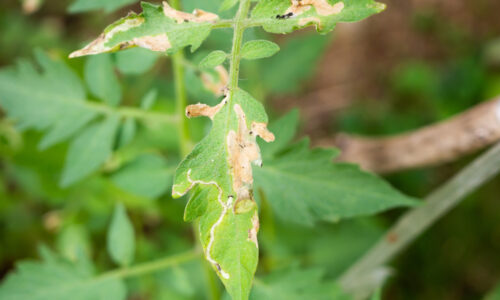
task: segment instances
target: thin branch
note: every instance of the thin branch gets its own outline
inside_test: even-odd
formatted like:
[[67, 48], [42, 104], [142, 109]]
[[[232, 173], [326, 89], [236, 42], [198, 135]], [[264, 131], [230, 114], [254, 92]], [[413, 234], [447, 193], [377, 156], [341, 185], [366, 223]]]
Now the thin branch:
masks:
[[340, 281], [341, 286], [347, 291], [359, 296], [364, 297], [373, 291], [368, 285], [360, 284], [360, 278], [366, 278], [366, 275], [377, 271], [387, 263], [435, 222], [458, 204], [468, 195], [495, 176], [500, 172], [500, 143], [499, 143], [474, 161], [458, 174], [426, 198], [424, 204], [410, 211], [401, 217], [391, 229], [379, 240], [377, 244], [373, 247], [346, 272], [341, 276]]
[[[384, 138], [367, 138], [343, 134], [339, 135], [335, 143], [342, 151], [341, 160], [358, 163], [364, 168], [379, 173], [387, 173], [412, 168], [435, 165], [446, 162], [452, 161], [460, 157], [491, 145], [500, 140], [500, 97], [479, 105], [447, 121], [405, 134]], [[329, 145], [334, 143], [330, 140]], [[320, 144], [326, 145], [326, 142]]]
[[123, 268], [108, 272], [101, 275], [95, 278], [95, 280], [102, 280], [112, 278], [127, 278], [134, 277], [163, 270], [176, 265], [182, 264], [182, 263], [200, 258], [201, 251], [197, 250], [192, 250], [187, 252], [171, 256], [161, 259], [153, 261], [148, 262], [127, 268]]
[[154, 112], [147, 111], [136, 108], [130, 107], [120, 107], [116, 108], [105, 105], [99, 103], [86, 101], [83, 105], [89, 107], [97, 112], [104, 114], [118, 114], [123, 117], [129, 117], [145, 121], [151, 121], [160, 122], [164, 123], [177, 124], [179, 118], [176, 116], [162, 113]]

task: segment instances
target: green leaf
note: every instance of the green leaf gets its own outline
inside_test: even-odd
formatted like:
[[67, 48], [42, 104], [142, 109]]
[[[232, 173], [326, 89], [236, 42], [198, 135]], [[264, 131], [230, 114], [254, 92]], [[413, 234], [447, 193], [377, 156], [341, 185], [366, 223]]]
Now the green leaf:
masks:
[[304, 299], [327, 300], [333, 299], [338, 300], [350, 298], [341, 291], [337, 285], [323, 279], [324, 275], [323, 271], [319, 269], [306, 269], [302, 270], [296, 269], [292, 269], [275, 272], [256, 282], [250, 298], [252, 300], [268, 299], [279, 300], [300, 300]]
[[225, 52], [220, 50], [216, 50], [207, 55], [199, 64], [200, 67], [203, 68], [211, 69], [217, 66], [223, 64], [227, 57], [227, 55]]
[[122, 204], [117, 204], [115, 208], [110, 226], [108, 231], [107, 240], [107, 246], [108, 252], [114, 262], [123, 267], [129, 266], [133, 260], [135, 249], [135, 239], [133, 226], [127, 215], [125, 208]]
[[280, 0], [260, 0], [252, 12], [252, 21], [262, 25], [265, 30], [272, 33], [289, 33], [295, 30], [310, 26], [315, 26], [318, 31], [324, 33], [328, 32], [334, 29], [337, 23], [342, 22], [354, 22], [362, 20], [385, 9], [385, 5], [371, 0], [352, 0], [348, 1], [330, 0], [322, 0], [306, 1], [313, 4], [302, 5], [300, 1]]
[[278, 45], [272, 42], [265, 40], [253, 40], [255, 41], [250, 41], [244, 44], [241, 50], [241, 54], [242, 58], [250, 60], [265, 58], [272, 56], [277, 53], [280, 49]]
[[124, 6], [137, 2], [137, 0], [79, 0], [75, 0], [68, 9], [68, 12], [73, 13], [78, 13], [90, 11], [103, 9], [107, 13], [112, 12]]
[[111, 179], [118, 187], [133, 194], [150, 198], [156, 198], [164, 194], [171, 185], [173, 177], [174, 169], [168, 166], [165, 160], [160, 156], [151, 154], [139, 156], [136, 160], [121, 169], [112, 176]]
[[214, 22], [219, 19], [217, 15], [199, 10], [196, 15], [180, 12], [173, 9], [164, 1], [162, 7], [144, 2], [142, 2], [143, 13], [138, 15], [133, 13], [107, 27], [102, 35], [82, 49], [72, 53], [69, 57], [75, 57], [96, 54], [106, 52], [112, 52], [138, 46], [144, 48], [155, 51], [172, 53], [184, 47], [191, 45], [191, 51], [196, 50], [207, 37], [211, 31]]
[[112, 106], [116, 106], [120, 103], [122, 95], [121, 86], [115, 73], [113, 63], [110, 55], [103, 54], [101, 55], [92, 56], [87, 59], [85, 66], [85, 80], [90, 90], [93, 94], [104, 102]]
[[333, 163], [332, 159], [337, 155], [337, 151], [332, 149], [309, 149], [309, 140], [304, 140], [296, 144], [283, 154], [273, 159], [267, 161], [263, 168], [254, 168], [255, 176], [255, 188], [263, 191], [278, 216], [287, 221], [308, 225], [320, 220], [331, 221], [358, 216], [374, 214], [395, 207], [416, 205], [416, 200], [404, 195], [373, 174], [362, 171], [355, 165], [344, 163]]
[[16, 271], [9, 274], [0, 287], [0, 299], [5, 300], [20, 300], [24, 299], [35, 300], [65, 300], [69, 299], [80, 300], [96, 299], [117, 300], [122, 300], [126, 299], [126, 289], [124, 283], [119, 279], [111, 277], [96, 277], [87, 269], [53, 257], [43, 262], [26, 261], [17, 264]]
[[137, 75], [142, 74], [146, 72], [151, 69], [158, 60], [159, 56], [156, 52], [152, 52], [146, 49], [140, 48], [132, 48], [127, 50], [116, 53], [116, 65], [119, 70], [124, 74], [129, 75]]
[[87, 128], [78, 136], [74, 139], [70, 145], [66, 159], [65, 165], [62, 176], [61, 186], [66, 187], [78, 181], [99, 168], [101, 164], [105, 162], [109, 157], [112, 151], [113, 146], [119, 123], [119, 117], [111, 114], [108, 118]]
[[52, 61], [40, 51], [35, 51], [36, 59], [44, 72], [38, 73], [34, 65], [26, 61], [20, 61], [16, 68], [0, 70], [0, 105], [6, 112], [9, 117], [17, 121], [19, 127], [26, 128], [32, 128], [40, 130], [49, 130], [40, 143], [40, 148], [45, 149], [72, 136], [97, 116], [97, 111], [86, 105], [85, 91], [79, 78], [64, 63]]
[[173, 197], [179, 197], [185, 194], [192, 188], [197, 187], [194, 196], [190, 199], [185, 212], [185, 220], [199, 219], [200, 238], [207, 259], [216, 271], [233, 299], [247, 299], [258, 260], [258, 247], [257, 242], [258, 220], [257, 208], [252, 195], [252, 176], [251, 163], [261, 165], [260, 152], [255, 140], [258, 135], [271, 142], [274, 137], [266, 128], [267, 116], [262, 105], [247, 93], [239, 89], [234, 91], [217, 106], [210, 107], [203, 104], [192, 105], [187, 108], [187, 116], [208, 116], [214, 121], [210, 132], [194, 149], [179, 166], [176, 172], [173, 189]]

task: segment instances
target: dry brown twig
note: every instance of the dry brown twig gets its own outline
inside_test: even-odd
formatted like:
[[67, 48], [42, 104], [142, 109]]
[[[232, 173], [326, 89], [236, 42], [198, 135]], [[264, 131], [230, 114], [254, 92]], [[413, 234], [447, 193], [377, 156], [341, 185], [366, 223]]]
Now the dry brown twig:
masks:
[[333, 140], [323, 140], [318, 143], [324, 146], [337, 146], [342, 152], [339, 160], [360, 164], [364, 169], [379, 173], [389, 173], [402, 170], [435, 165], [451, 161], [486, 147], [500, 140], [500, 96], [490, 101], [482, 103], [457, 116], [437, 124], [428, 126], [418, 130], [404, 134], [381, 138], [369, 138], [345, 134], [340, 134]]

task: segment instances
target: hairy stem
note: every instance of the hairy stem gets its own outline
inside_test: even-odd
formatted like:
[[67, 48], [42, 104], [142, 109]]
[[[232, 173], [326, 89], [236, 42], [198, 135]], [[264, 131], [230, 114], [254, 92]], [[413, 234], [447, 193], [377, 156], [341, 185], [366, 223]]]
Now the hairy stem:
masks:
[[378, 243], [374, 246], [345, 273], [340, 277], [340, 283], [345, 290], [350, 292], [363, 298], [373, 291], [371, 286], [360, 284], [366, 276], [372, 274], [382, 267], [435, 222], [458, 204], [469, 194], [500, 172], [500, 144], [498, 144], [478, 158], [458, 174], [427, 197], [424, 204], [410, 211], [401, 217], [396, 223]]
[[148, 262], [127, 268], [119, 269], [105, 273], [96, 278], [96, 280], [102, 280], [112, 278], [125, 278], [134, 277], [166, 269], [173, 266], [178, 265], [185, 262], [197, 259], [200, 257], [200, 252], [197, 248], [197, 250], [193, 250], [183, 253], [171, 256], [161, 259], [153, 261]]
[[240, 66], [241, 57], [240, 53], [242, 47], [243, 35], [246, 28], [245, 24], [244, 24], [247, 18], [250, 6], [250, 0], [241, 0], [240, 2], [238, 11], [235, 18], [233, 39], [231, 55], [230, 62], [230, 74], [229, 89], [231, 97], [230, 96], [229, 102], [233, 101], [232, 100], [232, 96], [234, 92], [238, 87], [238, 83]]

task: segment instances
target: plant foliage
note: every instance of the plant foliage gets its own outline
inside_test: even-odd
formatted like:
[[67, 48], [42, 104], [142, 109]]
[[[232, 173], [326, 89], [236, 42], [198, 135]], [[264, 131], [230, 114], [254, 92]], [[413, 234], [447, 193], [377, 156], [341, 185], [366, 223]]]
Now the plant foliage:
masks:
[[[233, 27], [233, 42], [230, 54], [220, 50], [211, 52], [199, 64], [202, 73], [219, 66], [229, 59], [230, 69], [227, 79], [223, 80], [225, 69], [219, 69], [223, 99], [214, 106], [199, 103], [186, 107], [186, 117], [207, 117], [212, 121], [210, 131], [177, 166], [172, 189], [172, 197], [180, 197], [192, 191], [183, 216], [186, 221], [196, 221], [204, 256], [220, 278], [233, 299], [247, 299], [251, 292], [259, 255], [258, 233], [260, 225], [256, 198], [267, 201], [281, 219], [288, 222], [311, 225], [321, 221], [330, 221], [377, 213], [394, 207], [414, 205], [414, 200], [399, 193], [382, 180], [350, 164], [332, 163], [338, 151], [331, 149], [310, 149], [307, 139], [292, 144], [298, 124], [297, 111], [285, 116], [267, 129], [268, 117], [262, 104], [239, 86], [240, 59], [253, 60], [271, 57], [281, 49], [278, 45], [268, 40], [258, 39], [242, 42], [245, 30], [252, 27], [261, 27], [269, 33], [288, 33], [312, 25], [321, 33], [332, 31], [338, 22], [356, 22], [381, 11], [384, 6], [371, 0], [334, 1], [330, 0], [261, 0], [254, 7], [249, 0], [225, 0], [220, 9], [228, 10], [238, 5], [235, 18], [223, 20], [219, 15], [199, 10], [189, 13], [176, 10], [165, 1], [161, 6], [143, 2], [141, 14], [132, 13], [107, 27], [102, 34], [84, 48], [72, 53], [70, 57], [97, 55], [86, 59], [84, 75], [90, 98], [79, 78], [62, 62], [53, 61], [40, 52], [36, 52], [37, 61], [43, 70], [37, 71], [33, 64], [23, 61], [14, 69], [5, 70], [0, 73], [0, 104], [20, 127], [48, 131], [39, 146], [43, 148], [71, 139], [60, 185], [67, 187], [79, 181], [108, 163], [113, 151], [132, 142], [137, 132], [136, 120], [142, 118], [155, 101], [156, 93], [148, 94], [141, 109], [120, 107], [123, 96], [112, 58], [108, 53], [136, 47], [172, 55], [189, 46], [195, 52], [214, 29]], [[70, 297], [81, 299], [124, 299], [123, 282], [112, 277], [90, 279], [91, 273], [80, 271], [67, 262], [51, 261], [22, 264], [0, 289], [6, 300], [36, 292], [43, 299], [66, 299]], [[338, 289], [322, 282], [322, 272], [315, 270], [294, 270], [283, 276], [271, 276], [257, 283], [251, 299], [291, 299], [298, 298], [330, 299], [341, 294]], [[174, 171], [161, 156], [149, 153], [138, 157], [110, 176], [117, 186], [136, 195], [154, 198], [160, 196], [168, 189]], [[116, 207], [108, 235], [108, 250], [113, 261], [122, 267], [132, 265], [135, 244], [133, 228], [122, 205]], [[112, 1], [108, 2], [76, 1], [70, 9], [75, 12], [101, 8], [110, 11], [133, 1]], [[118, 68], [130, 74], [126, 56], [117, 56]], [[169, 116], [147, 115], [165, 121]], [[156, 57], [149, 57], [143, 71]]]

